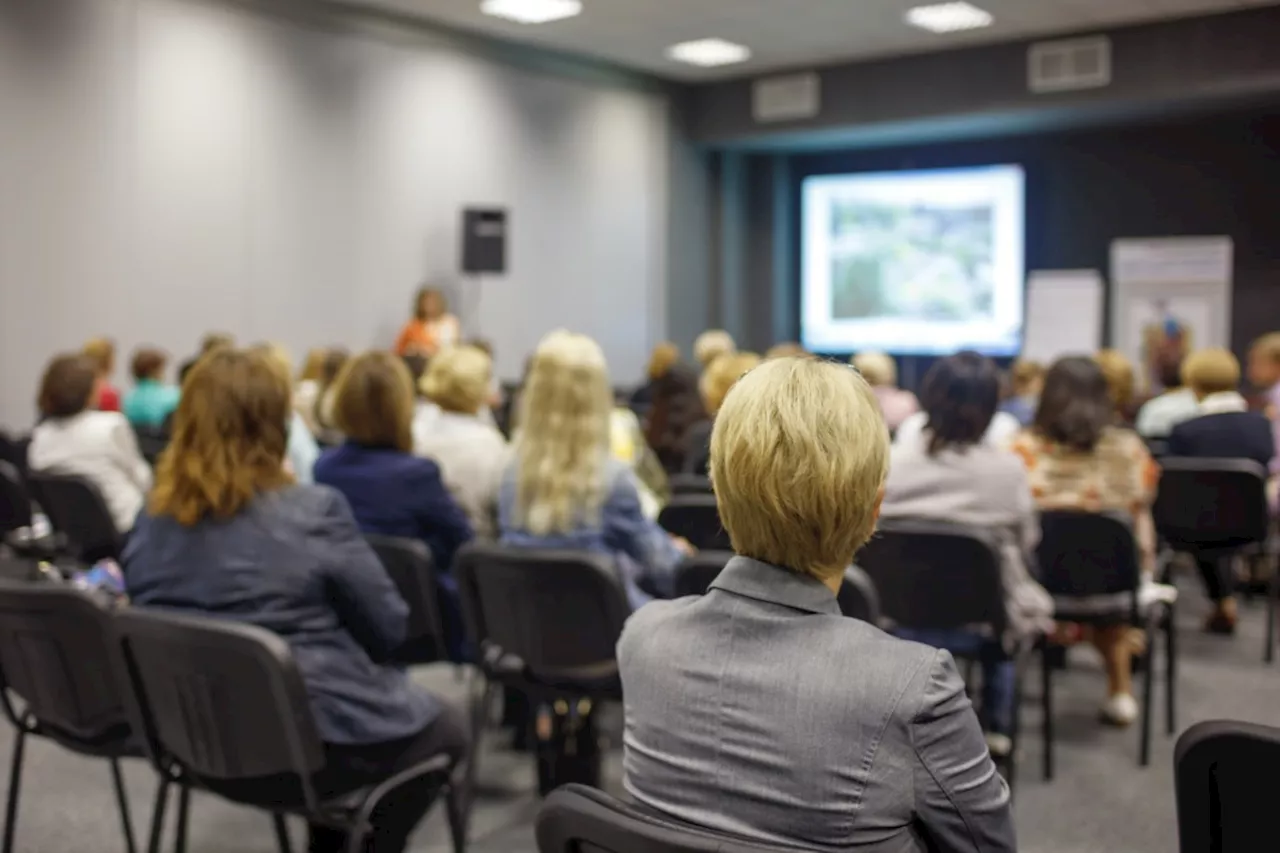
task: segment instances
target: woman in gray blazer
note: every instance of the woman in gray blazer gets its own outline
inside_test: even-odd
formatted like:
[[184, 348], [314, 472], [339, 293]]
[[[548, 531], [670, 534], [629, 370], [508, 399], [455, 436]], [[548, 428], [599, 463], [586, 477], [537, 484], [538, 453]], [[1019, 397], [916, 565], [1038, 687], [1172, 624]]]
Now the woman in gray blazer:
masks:
[[631, 617], [618, 644], [618, 659], [625, 700], [624, 785], [637, 801], [683, 821], [756, 840], [817, 850], [908, 853], [927, 850], [999, 853], [1016, 850], [1007, 786], [997, 773], [950, 652], [891, 637], [865, 622], [843, 617], [835, 599], [846, 567], [875, 529], [888, 463], [890, 441], [875, 398], [864, 379], [847, 367], [805, 357], [765, 361], [737, 382], [718, 413], [711, 442], [711, 472], [721, 517], [736, 553], [705, 596], [650, 603]]

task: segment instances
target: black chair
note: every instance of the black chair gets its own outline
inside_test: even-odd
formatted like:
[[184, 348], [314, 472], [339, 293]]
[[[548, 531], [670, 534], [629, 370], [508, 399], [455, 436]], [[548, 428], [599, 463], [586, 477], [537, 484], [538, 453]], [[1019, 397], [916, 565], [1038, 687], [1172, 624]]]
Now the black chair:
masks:
[[449, 659], [442, 624], [431, 552], [421, 540], [375, 535], [365, 535], [367, 540], [409, 607], [408, 627], [405, 642], [391, 654], [391, 661], [407, 665], [426, 664]]
[[1260, 853], [1274, 849], [1274, 824], [1270, 810], [1274, 805], [1274, 792], [1265, 781], [1280, 759], [1280, 729], [1263, 725], [1232, 721], [1205, 721], [1192, 726], [1179, 737], [1175, 750], [1175, 782], [1180, 850], [1184, 853]]
[[[1229, 574], [1229, 563], [1236, 555], [1263, 550], [1273, 559], [1275, 555], [1269, 548], [1270, 521], [1266, 487], [1268, 472], [1264, 466], [1249, 460], [1169, 457], [1161, 461], [1162, 472], [1156, 500], [1152, 511], [1157, 531], [1163, 544], [1169, 551], [1189, 554], [1199, 559], [1217, 560], [1224, 574]], [[1273, 581], [1271, 601], [1269, 605], [1264, 659], [1269, 663], [1274, 655], [1275, 612], [1274, 599], [1279, 588]]]
[[[120, 775], [119, 758], [142, 755], [124, 711], [122, 692], [118, 687], [111, 661], [112, 635], [111, 616], [88, 596], [67, 586], [30, 583], [0, 583], [0, 705], [17, 732], [12, 752], [3, 846], [4, 853], [11, 853], [14, 846], [26, 740], [28, 736], [46, 737], [79, 754], [108, 760], [127, 851], [136, 851], [125, 785]], [[22, 701], [20, 707], [14, 706], [14, 695]]]
[[55, 531], [65, 537], [73, 557], [90, 565], [102, 559], [119, 559], [123, 546], [123, 539], [98, 488], [84, 477], [33, 471], [27, 476], [27, 483], [33, 497], [48, 517]]
[[699, 550], [710, 550], [727, 551], [732, 549], [728, 535], [721, 524], [714, 495], [683, 494], [674, 496], [661, 511], [658, 518], [659, 525], [668, 532], [686, 539]]
[[30, 530], [33, 518], [32, 513], [31, 498], [19, 473], [10, 463], [0, 460], [0, 537], [7, 541], [15, 534], [23, 530]]
[[727, 563], [734, 555], [730, 551], [700, 551], [692, 556], [686, 558], [677, 569], [675, 577], [675, 596], [680, 597], [704, 594]]
[[[982, 625], [992, 637], [1001, 637], [1007, 624], [1000, 555], [995, 542], [980, 529], [917, 518], [882, 522], [876, 534], [858, 555], [857, 562], [872, 582], [878, 595], [883, 622], [888, 629], [943, 630], [970, 629]], [[1016, 669], [1011, 741], [1013, 747], [1006, 761], [1006, 778], [1012, 790], [1016, 777], [1024, 674], [1029, 656], [1029, 648], [1013, 656]], [[1053, 732], [1048, 691], [1044, 692], [1044, 749], [1048, 756]], [[1051, 678], [1049, 667], [1042, 657], [1041, 664], [1046, 682]], [[1045, 776], [1049, 778], [1052, 770], [1046, 761]]]
[[875, 585], [871, 578], [863, 569], [856, 565], [852, 565], [845, 571], [843, 583], [836, 598], [844, 616], [862, 620], [873, 625], [880, 625], [881, 613], [878, 593]]
[[134, 432], [140, 453], [149, 464], [155, 465], [160, 455], [168, 446], [170, 439], [169, 429], [165, 425], [153, 426], [133, 425]]
[[652, 811], [620, 801], [599, 790], [580, 785], [569, 785], [558, 789], [546, 799], [536, 819], [536, 836], [539, 853], [785, 853], [795, 853], [796, 848], [771, 847], [676, 821]]
[[159, 853], [170, 786], [180, 786], [175, 850], [185, 851], [191, 787], [226, 793], [220, 786], [256, 777], [280, 777], [269, 800], [240, 802], [272, 812], [281, 853], [290, 851], [284, 815], [291, 814], [350, 833], [349, 853], [361, 851], [373, 811], [387, 795], [408, 782], [434, 776], [444, 790], [455, 852], [465, 849], [465, 818], [458, 786], [451, 784], [449, 758], [433, 758], [377, 784], [323, 800], [313, 784], [313, 775], [324, 768], [325, 755], [299, 671], [286, 641], [270, 631], [239, 623], [130, 607], [116, 613], [117, 665], [130, 688], [126, 693], [129, 714], [161, 779], [149, 837], [148, 853]]
[[[1154, 682], [1155, 641], [1158, 629], [1164, 629], [1166, 656], [1166, 733], [1171, 736], [1175, 730], [1177, 656], [1174, 605], [1153, 603], [1144, 612], [1139, 601], [1141, 582], [1140, 558], [1134, 535], [1127, 519], [1109, 514], [1063, 511], [1046, 511], [1041, 514], [1042, 537], [1037, 552], [1041, 585], [1055, 598], [1055, 617], [1058, 621], [1100, 626], [1127, 624], [1145, 631], [1147, 652], [1142, 661], [1143, 688], [1139, 760], [1141, 767], [1149, 765], [1151, 717]], [[1072, 609], [1071, 599], [1114, 595], [1120, 602], [1113, 612]], [[1052, 754], [1046, 751], [1046, 774], [1052, 774]]]
[[1148, 438], [1144, 440], [1147, 448], [1152, 457], [1160, 459], [1168, 455], [1169, 447], [1168, 439], [1164, 438]]
[[709, 478], [700, 475], [679, 473], [670, 475], [669, 480], [670, 491], [673, 496], [684, 495], [713, 495], [713, 490]]

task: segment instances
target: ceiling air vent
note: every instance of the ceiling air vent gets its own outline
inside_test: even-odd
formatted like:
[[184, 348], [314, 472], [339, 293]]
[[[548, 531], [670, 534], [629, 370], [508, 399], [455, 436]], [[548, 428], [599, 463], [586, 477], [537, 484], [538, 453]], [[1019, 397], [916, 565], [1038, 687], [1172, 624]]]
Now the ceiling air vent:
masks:
[[1111, 83], [1111, 41], [1106, 35], [1084, 38], [1041, 42], [1031, 45], [1028, 52], [1028, 88], [1035, 93], [1062, 92], [1104, 87]]
[[756, 80], [753, 85], [752, 94], [753, 118], [760, 123], [800, 120], [815, 117], [820, 111], [820, 79], [817, 73], [808, 72], [795, 74], [782, 75]]

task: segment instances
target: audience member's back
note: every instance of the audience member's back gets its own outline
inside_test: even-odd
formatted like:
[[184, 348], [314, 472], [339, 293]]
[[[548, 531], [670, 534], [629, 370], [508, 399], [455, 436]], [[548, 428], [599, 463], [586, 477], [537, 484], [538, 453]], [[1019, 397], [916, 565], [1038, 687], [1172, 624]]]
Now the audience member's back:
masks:
[[1169, 455], [1186, 457], [1249, 459], [1268, 467], [1276, 451], [1271, 422], [1263, 415], [1247, 411], [1247, 402], [1236, 390], [1240, 375], [1239, 363], [1229, 351], [1217, 349], [1194, 352], [1186, 361], [1187, 382], [1198, 401], [1198, 415], [1174, 426], [1169, 437]]

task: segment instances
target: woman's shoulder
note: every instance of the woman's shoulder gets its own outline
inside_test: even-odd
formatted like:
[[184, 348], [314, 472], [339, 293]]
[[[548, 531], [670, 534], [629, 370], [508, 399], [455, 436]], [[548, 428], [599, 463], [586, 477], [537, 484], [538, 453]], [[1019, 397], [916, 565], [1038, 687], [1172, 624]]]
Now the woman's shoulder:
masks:
[[1142, 458], [1148, 456], [1148, 449], [1143, 439], [1133, 430], [1126, 427], [1108, 426], [1103, 431], [1098, 442], [1097, 449], [1098, 455], [1119, 455]]

